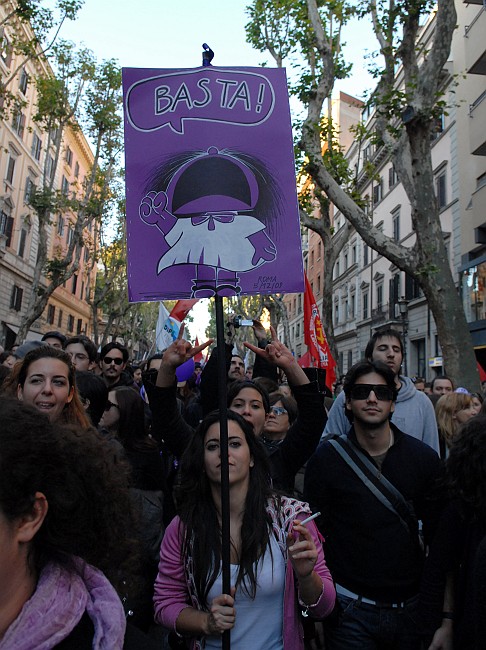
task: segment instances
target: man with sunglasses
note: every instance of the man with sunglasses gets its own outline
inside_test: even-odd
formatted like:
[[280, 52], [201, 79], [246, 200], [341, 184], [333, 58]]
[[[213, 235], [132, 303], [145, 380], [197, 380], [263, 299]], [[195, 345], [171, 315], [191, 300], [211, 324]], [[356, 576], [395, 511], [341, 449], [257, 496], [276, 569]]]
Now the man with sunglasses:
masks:
[[129, 385], [133, 385], [133, 379], [122, 375], [128, 361], [128, 350], [118, 342], [114, 341], [104, 345], [100, 352], [100, 366], [103, 379], [110, 390], [118, 386]]
[[[381, 361], [393, 371], [397, 395], [392, 421], [400, 429], [409, 435], [427, 444], [439, 453], [439, 441], [434, 408], [429, 398], [423, 393], [416, 389], [411, 379], [400, 374], [403, 358], [403, 343], [400, 333], [396, 330], [390, 328], [375, 332], [367, 344], [364, 355], [367, 361]], [[345, 413], [345, 394], [340, 392], [329, 411], [328, 420], [323, 435], [323, 439], [330, 434], [344, 434], [349, 431], [350, 425]]]
[[310, 502], [313, 510], [321, 513], [319, 527], [325, 539], [326, 560], [336, 583], [338, 606], [332, 622], [326, 625], [326, 650], [380, 649], [417, 650], [422, 646], [416, 623], [418, 596], [424, 556], [419, 537], [417, 520], [422, 520], [425, 543], [430, 540], [439, 515], [440, 503], [433, 496], [442, 467], [437, 453], [424, 443], [402, 432], [391, 420], [395, 407], [397, 389], [393, 369], [379, 361], [362, 361], [350, 369], [344, 380], [345, 412], [351, 424], [348, 434], [331, 436], [323, 442], [308, 463], [305, 478], [305, 499]]

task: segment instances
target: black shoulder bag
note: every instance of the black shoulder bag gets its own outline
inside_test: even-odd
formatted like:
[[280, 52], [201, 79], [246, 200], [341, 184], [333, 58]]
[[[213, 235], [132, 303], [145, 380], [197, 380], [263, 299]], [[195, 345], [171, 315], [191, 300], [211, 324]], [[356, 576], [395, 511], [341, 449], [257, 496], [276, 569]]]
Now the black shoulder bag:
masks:
[[423, 544], [419, 534], [418, 521], [412, 504], [408, 502], [394, 485], [384, 477], [376, 466], [363, 452], [350, 442], [347, 435], [344, 434], [327, 440], [364, 484], [382, 504], [399, 517], [400, 522], [411, 536], [420, 546], [423, 551]]

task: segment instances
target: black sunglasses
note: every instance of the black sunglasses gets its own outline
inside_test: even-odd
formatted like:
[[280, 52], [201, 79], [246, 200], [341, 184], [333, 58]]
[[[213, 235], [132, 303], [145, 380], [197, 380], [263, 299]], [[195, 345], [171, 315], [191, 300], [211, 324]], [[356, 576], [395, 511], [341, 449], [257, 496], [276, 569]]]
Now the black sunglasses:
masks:
[[349, 394], [352, 399], [361, 400], [367, 399], [372, 391], [373, 391], [377, 400], [384, 401], [392, 401], [394, 397], [394, 390], [384, 385], [358, 384], [350, 388]]
[[109, 401], [108, 400], [105, 406], [104, 410], [107, 411], [111, 410], [112, 407], [119, 409], [119, 407], [118, 405], [113, 403]]
[[102, 361], [105, 363], [109, 365], [112, 363], [114, 363], [118, 366], [123, 364], [123, 359], [119, 358], [114, 358], [107, 356], [105, 356]]

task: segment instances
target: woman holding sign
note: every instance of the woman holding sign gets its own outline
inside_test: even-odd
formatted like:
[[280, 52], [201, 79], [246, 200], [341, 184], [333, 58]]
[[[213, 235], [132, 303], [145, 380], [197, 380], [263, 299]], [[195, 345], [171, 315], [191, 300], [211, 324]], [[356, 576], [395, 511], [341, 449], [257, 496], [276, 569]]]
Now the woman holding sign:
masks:
[[178, 516], [168, 526], [161, 548], [159, 568], [154, 597], [156, 621], [172, 629], [179, 635], [191, 638], [191, 648], [221, 648], [221, 633], [231, 629], [231, 646], [234, 650], [251, 648], [257, 650], [298, 650], [304, 648], [299, 610], [304, 608], [312, 615], [323, 617], [329, 614], [334, 606], [335, 592], [330, 574], [326, 566], [322, 547], [313, 521], [304, 522], [310, 516], [307, 504], [275, 494], [270, 487], [265, 451], [254, 435], [251, 425], [236, 413], [228, 411], [230, 504], [231, 570], [232, 596], [222, 593], [221, 570], [221, 525], [220, 436], [219, 413], [215, 411], [202, 421], [182, 459]]

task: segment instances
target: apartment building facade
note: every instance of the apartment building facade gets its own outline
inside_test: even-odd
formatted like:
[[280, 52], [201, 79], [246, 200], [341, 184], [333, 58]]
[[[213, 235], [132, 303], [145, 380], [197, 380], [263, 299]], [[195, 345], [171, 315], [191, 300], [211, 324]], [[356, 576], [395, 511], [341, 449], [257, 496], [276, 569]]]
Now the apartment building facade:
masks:
[[[478, 3], [458, 4], [458, 26], [453, 39], [451, 54], [444, 73], [450, 107], [437, 123], [436, 131], [433, 136], [432, 154], [436, 193], [440, 209], [440, 217], [452, 272], [460, 291], [478, 359], [486, 363], [486, 203], [486, 27], [485, 5]], [[339, 353], [338, 368], [343, 374], [361, 358], [370, 335], [378, 328], [392, 326], [403, 332], [406, 344], [404, 373], [430, 378], [443, 370], [441, 353], [434, 321], [426, 302], [416, 282], [366, 245], [357, 233], [352, 232], [333, 269], [333, 296], [319, 296], [320, 280], [314, 281], [314, 293], [321, 306], [323, 300], [332, 300], [334, 330]], [[384, 150], [368, 144], [361, 150], [355, 141], [349, 148], [347, 155], [351, 166], [357, 165], [361, 195], [366, 198], [370, 220], [386, 234], [405, 246], [414, 243], [408, 199]], [[289, 343], [297, 356], [307, 352], [303, 340], [303, 314], [298, 312], [302, 297], [289, 295], [290, 315], [295, 301], [294, 336]], [[322, 258], [321, 239], [312, 232], [308, 238], [308, 248], [305, 253], [305, 264], [309, 273], [316, 273], [314, 268]], [[344, 215], [334, 211], [335, 232], [344, 227]], [[426, 42], [434, 27], [433, 18], [423, 28], [422, 39]], [[372, 124], [373, 115], [366, 107], [359, 118], [367, 125]], [[371, 181], [365, 172], [366, 161], [372, 162], [376, 172]], [[317, 273], [330, 272], [317, 265]]]
[[[37, 100], [34, 80], [39, 76], [54, 75], [49, 63], [42, 57], [23, 62], [21, 57], [13, 52], [11, 44], [15, 35], [28, 39], [32, 37], [28, 25], [10, 20], [0, 30], [0, 76], [3, 83], [9, 80], [8, 89], [23, 104], [19, 110], [7, 110], [0, 122], [0, 344], [7, 349], [14, 343], [22, 317], [26, 310], [29, 291], [37, 261], [39, 231], [36, 215], [27, 202], [29, 193], [41, 184], [44, 171], [54, 178], [54, 188], [68, 194], [79, 196], [93, 160], [93, 154], [86, 139], [80, 130], [64, 129], [57, 166], [55, 160], [56, 137], [51, 135], [52, 146], [47, 147], [48, 136], [34, 121]], [[96, 268], [90, 270], [89, 257], [91, 233], [86, 232], [86, 250], [82, 253], [79, 272], [52, 295], [44, 313], [32, 326], [27, 339], [40, 338], [46, 331], [57, 329], [67, 335], [84, 332], [91, 335], [91, 314], [86, 298], [88, 288], [94, 284]], [[72, 224], [76, 215], [68, 212], [61, 215], [52, 215], [48, 241], [49, 258], [62, 253], [66, 248], [72, 235]], [[7, 2], [0, 6], [0, 23], [13, 7], [13, 3]]]

